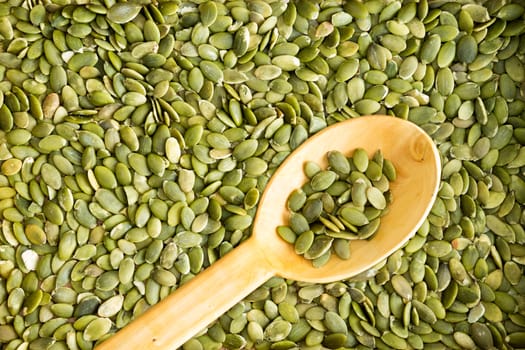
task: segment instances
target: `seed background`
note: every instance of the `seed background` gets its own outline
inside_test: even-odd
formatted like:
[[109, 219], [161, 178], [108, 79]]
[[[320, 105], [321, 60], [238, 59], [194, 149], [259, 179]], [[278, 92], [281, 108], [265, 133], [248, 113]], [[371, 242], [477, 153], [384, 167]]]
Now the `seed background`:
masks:
[[402, 249], [363, 276], [322, 286], [273, 278], [189, 342], [184, 349], [254, 348], [258, 349], [387, 348], [405, 349], [520, 348], [525, 342], [524, 213], [525, 111], [525, 18], [523, 1], [315, 1], [139, 2], [47, 0], [42, 2], [13, 0], [0, 2], [0, 341], [3, 349], [88, 349], [158, 301], [248, 237], [257, 200], [271, 174], [287, 155], [310, 135], [335, 122], [374, 113], [391, 114], [418, 124], [436, 141], [442, 157], [442, 182], [436, 203], [418, 234]]

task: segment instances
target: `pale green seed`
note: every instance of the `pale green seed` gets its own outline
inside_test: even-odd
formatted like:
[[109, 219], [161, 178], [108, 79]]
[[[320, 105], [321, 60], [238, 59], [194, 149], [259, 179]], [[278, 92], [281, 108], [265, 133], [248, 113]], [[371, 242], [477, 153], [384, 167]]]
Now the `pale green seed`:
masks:
[[112, 323], [109, 318], [96, 318], [87, 325], [83, 332], [83, 336], [86, 341], [92, 341], [100, 339], [103, 336], [111, 329]]
[[117, 3], [110, 7], [107, 13], [108, 19], [116, 23], [123, 24], [132, 21], [138, 14], [143, 7], [138, 4], [130, 3]]
[[295, 244], [297, 236], [296, 235], [288, 226], [280, 226], [278, 227], [277, 228], [277, 232], [282, 239], [291, 244]]
[[272, 80], [277, 78], [281, 75], [282, 71], [282, 70], [279, 66], [275, 65], [262, 65], [258, 67], [257, 67], [254, 72], [255, 77], [262, 80]]
[[355, 149], [352, 155], [353, 164], [356, 166], [357, 170], [361, 172], [365, 172], [367, 170], [369, 163], [369, 159], [366, 150], [365, 150], [361, 148], [356, 148], [358, 149]]
[[205, 26], [209, 26], [213, 24], [216, 20], [217, 19], [218, 11], [216, 4], [213, 2], [205, 2], [201, 4], [200, 3], [199, 8], [201, 23]]
[[385, 209], [387, 204], [386, 201], [385, 197], [381, 191], [378, 188], [374, 187], [370, 187], [366, 189], [366, 195], [368, 200], [374, 208], [381, 210]]
[[426, 64], [432, 62], [437, 56], [441, 47], [441, 38], [436, 34], [432, 34], [425, 39], [420, 49], [420, 59], [422, 63]]
[[405, 79], [407, 79], [413, 76], [413, 75], [416, 71], [418, 67], [418, 62], [416, 57], [414, 56], [410, 56], [406, 58], [405, 58], [401, 64], [399, 68], [399, 72], [398, 73], [400, 78]]
[[371, 99], [363, 99], [361, 100], [356, 102], [354, 106], [357, 113], [361, 115], [370, 115], [375, 113], [378, 112], [381, 107], [381, 106], [378, 102]]
[[284, 71], [291, 71], [296, 69], [300, 67], [301, 63], [299, 59], [295, 56], [289, 55], [279, 55], [281, 56], [277, 56], [272, 59], [272, 64], [280, 68]]
[[359, 61], [356, 59], [350, 59], [339, 65], [339, 66], [336, 73], [336, 81], [340, 82], [344, 82], [354, 77], [358, 70], [359, 66]]
[[218, 65], [213, 62], [207, 61], [203, 61], [200, 63], [200, 67], [204, 76], [205, 77], [210, 80], [216, 83], [222, 82], [223, 78], [223, 72], [219, 67]]

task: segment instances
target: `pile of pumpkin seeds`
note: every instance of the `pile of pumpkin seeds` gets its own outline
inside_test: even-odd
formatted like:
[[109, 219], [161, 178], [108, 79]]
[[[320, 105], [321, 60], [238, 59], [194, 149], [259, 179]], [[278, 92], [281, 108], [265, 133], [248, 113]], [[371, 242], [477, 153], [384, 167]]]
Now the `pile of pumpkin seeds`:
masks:
[[330, 124], [367, 114], [380, 113], [407, 119], [423, 128], [437, 143], [443, 167], [438, 199], [417, 234], [384, 262], [357, 278], [328, 284], [309, 284], [274, 277], [185, 344], [183, 349], [309, 349], [342, 348], [414, 349], [519, 348], [525, 343], [525, 215], [522, 207], [525, 202], [525, 3], [521, 0], [448, 1], [444, 0], [235, 0], [231, 1], [93, 0], [4, 0], [0, 4], [0, 339], [3, 349], [91, 349], [247, 238], [259, 197], [275, 168], [305, 139]]
[[381, 151], [377, 150], [371, 160], [364, 148], [356, 148], [349, 158], [337, 149], [326, 153], [328, 168], [324, 171], [319, 164], [309, 161], [304, 164], [304, 171], [309, 181], [300, 188], [292, 191], [287, 201], [287, 206], [290, 211], [288, 225], [279, 226], [276, 231], [284, 240], [293, 245], [296, 253], [312, 261], [313, 267], [320, 267], [326, 264], [333, 253], [345, 260], [350, 258], [350, 241], [357, 239], [370, 239], [379, 230], [381, 217], [387, 212], [387, 206], [392, 200], [390, 189], [390, 181], [394, 181], [396, 177], [395, 167], [391, 161], [384, 158]]

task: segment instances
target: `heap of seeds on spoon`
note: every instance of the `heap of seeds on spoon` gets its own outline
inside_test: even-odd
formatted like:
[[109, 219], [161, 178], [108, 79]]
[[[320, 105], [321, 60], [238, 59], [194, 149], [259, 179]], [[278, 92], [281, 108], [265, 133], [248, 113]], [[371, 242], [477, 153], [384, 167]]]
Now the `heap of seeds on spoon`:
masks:
[[334, 252], [343, 261], [351, 257], [350, 240], [369, 239], [378, 231], [381, 221], [381, 216], [388, 212], [387, 206], [391, 201], [390, 184], [396, 177], [395, 167], [390, 160], [384, 159], [380, 150], [376, 151], [371, 161], [363, 148], [358, 148], [352, 151], [352, 156], [348, 157], [336, 150], [327, 152], [328, 169], [324, 170], [319, 164], [310, 161], [304, 164], [304, 171], [309, 180], [301, 188], [293, 190], [288, 198], [287, 206], [290, 211], [287, 225], [278, 226], [277, 233], [286, 241], [294, 245], [295, 252], [312, 261], [313, 266], [320, 267], [327, 263]]

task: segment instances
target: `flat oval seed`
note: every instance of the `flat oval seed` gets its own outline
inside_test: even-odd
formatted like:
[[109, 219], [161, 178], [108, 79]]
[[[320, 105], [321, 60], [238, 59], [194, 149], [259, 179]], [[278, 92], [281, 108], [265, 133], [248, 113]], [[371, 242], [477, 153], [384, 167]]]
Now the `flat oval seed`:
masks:
[[432, 34], [426, 38], [422, 45], [420, 49], [420, 59], [422, 63], [427, 64], [433, 61], [437, 56], [441, 47], [441, 39], [439, 35], [435, 34]]
[[142, 6], [138, 4], [132, 3], [117, 3], [110, 7], [106, 14], [109, 20], [116, 23], [122, 24], [130, 22], [138, 15], [142, 8]]
[[290, 216], [289, 223], [292, 230], [298, 235], [309, 230], [310, 228], [308, 222], [304, 216], [300, 214], [292, 212]]
[[218, 11], [216, 4], [213, 2], [205, 2], [201, 4], [200, 3], [199, 8], [201, 23], [205, 26], [209, 26], [213, 24], [216, 20], [217, 19]]
[[58, 135], [49, 135], [40, 140], [39, 144], [38, 144], [42, 151], [46, 153], [51, 153], [51, 152], [59, 150], [65, 147], [68, 143], [68, 141], [64, 138]]
[[324, 324], [326, 325], [327, 329], [334, 333], [347, 333], [348, 329], [345, 321], [340, 315], [335, 312], [331, 311], [327, 311], [325, 315]]
[[166, 139], [165, 145], [165, 149], [166, 157], [171, 163], [176, 164], [178, 163], [181, 156], [181, 148], [179, 143], [177, 139], [173, 137], [168, 137], [170, 138]]
[[410, 57], [405, 58], [401, 64], [399, 68], [399, 72], [398, 73], [400, 78], [405, 79], [407, 79], [413, 76], [413, 75], [416, 71], [418, 67], [418, 64], [417, 57], [413, 56], [408, 56]]
[[457, 57], [461, 62], [468, 63], [472, 63], [476, 57], [478, 52], [478, 45], [474, 37], [470, 35], [465, 35], [458, 40], [457, 47]]
[[281, 75], [282, 71], [282, 69], [276, 65], [262, 65], [258, 67], [257, 67], [254, 72], [255, 77], [262, 80], [272, 80], [277, 78]]
[[407, 280], [406, 278], [401, 275], [394, 275], [392, 278], [391, 282], [394, 289], [400, 296], [406, 300], [411, 300], [413, 292], [410, 284]]
[[117, 187], [117, 180], [113, 171], [112, 171], [106, 167], [102, 166], [96, 166], [94, 169], [94, 173], [98, 183], [104, 188], [113, 189]]
[[177, 280], [174, 274], [167, 270], [162, 269], [158, 269], [153, 272], [152, 276], [155, 281], [161, 285], [166, 286], [173, 286], [176, 284]]
[[124, 94], [121, 98], [123, 103], [130, 106], [139, 106], [144, 105], [147, 101], [147, 97], [142, 94], [138, 92], [132, 91]]
[[122, 295], [116, 295], [112, 297], [103, 302], [99, 307], [97, 312], [100, 317], [111, 317], [117, 314], [122, 308], [124, 300], [124, 296]]
[[368, 154], [365, 150], [361, 148], [356, 148], [358, 149], [355, 149], [352, 155], [352, 160], [358, 171], [363, 172], [367, 170], [369, 162]]
[[251, 217], [247, 215], [236, 215], [229, 217], [225, 222], [225, 228], [228, 230], [243, 230], [247, 228], [251, 225], [252, 221]]
[[16, 174], [21, 170], [22, 166], [22, 161], [18, 159], [14, 158], [3, 161], [1, 166], [0, 169], [1, 173], [6, 176], [11, 176]]
[[32, 137], [31, 133], [27, 130], [23, 129], [15, 129], [6, 134], [6, 141], [13, 146], [26, 144], [31, 138]]
[[333, 239], [334, 238], [323, 235], [318, 235], [320, 236], [315, 237], [313, 242], [309, 249], [304, 253], [304, 258], [312, 260], [318, 258], [322, 256], [329, 251], [332, 245]]
[[218, 65], [213, 62], [207, 61], [203, 61], [200, 63], [200, 67], [203, 74], [206, 78], [216, 83], [219, 83], [223, 81], [223, 72], [219, 67]]
[[426, 251], [428, 255], [436, 257], [441, 257], [445, 256], [452, 251], [452, 245], [449, 243], [445, 241], [431, 241], [426, 243], [425, 248]]
[[297, 211], [301, 209], [305, 203], [307, 198], [306, 194], [303, 190], [299, 189], [297, 189], [293, 191], [292, 192], [288, 198], [287, 205], [289, 210], [293, 211]]
[[394, 349], [406, 349], [407, 347], [407, 342], [402, 338], [396, 335], [392, 332], [386, 332], [381, 336], [381, 340], [387, 345], [393, 348]]
[[41, 172], [40, 172], [43, 179], [46, 184], [52, 188], [56, 190], [59, 190], [62, 186], [62, 177], [60, 173], [57, 169], [57, 168], [50, 164], [47, 163], [42, 165]]
[[365, 225], [369, 223], [368, 219], [364, 213], [354, 208], [349, 207], [345, 207], [341, 209], [340, 214], [342, 218], [351, 224], [357, 226], [361, 226]]
[[346, 260], [350, 258], [351, 254], [350, 245], [348, 240], [344, 239], [335, 239], [333, 245], [333, 249], [336, 255], [341, 259]]
[[120, 201], [114, 193], [106, 189], [101, 188], [96, 191], [94, 197], [101, 206], [105, 209], [112, 213], [116, 214], [124, 208], [124, 204]]
[[83, 332], [83, 338], [87, 341], [94, 341], [99, 339], [108, 333], [112, 325], [111, 319], [107, 318], [96, 318], [87, 325]]
[[300, 67], [301, 63], [299, 59], [295, 56], [289, 55], [279, 55], [281, 56], [277, 56], [272, 59], [272, 64], [280, 68], [285, 71], [291, 71], [296, 69]]
[[36, 245], [46, 244], [47, 238], [46, 234], [42, 228], [34, 224], [27, 224], [25, 228], [25, 233], [28, 240], [32, 243]]
[[341, 152], [337, 151], [330, 151], [327, 155], [328, 161], [331, 168], [336, 171], [345, 174], [349, 174], [350, 170], [350, 164], [348, 160]]
[[321, 191], [325, 190], [332, 185], [337, 178], [337, 174], [335, 172], [327, 170], [323, 170], [325, 171], [321, 171], [312, 177], [310, 184], [313, 190], [316, 191]]
[[315, 237], [313, 231], [309, 230], [307, 230], [299, 235], [296, 239], [294, 245], [294, 247], [296, 254], [300, 254], [300, 255], [304, 254], [309, 250], [313, 243]]
[[366, 189], [366, 195], [368, 200], [373, 207], [377, 209], [381, 210], [386, 208], [386, 201], [385, 197], [381, 191], [378, 188], [374, 187], [370, 187]]

